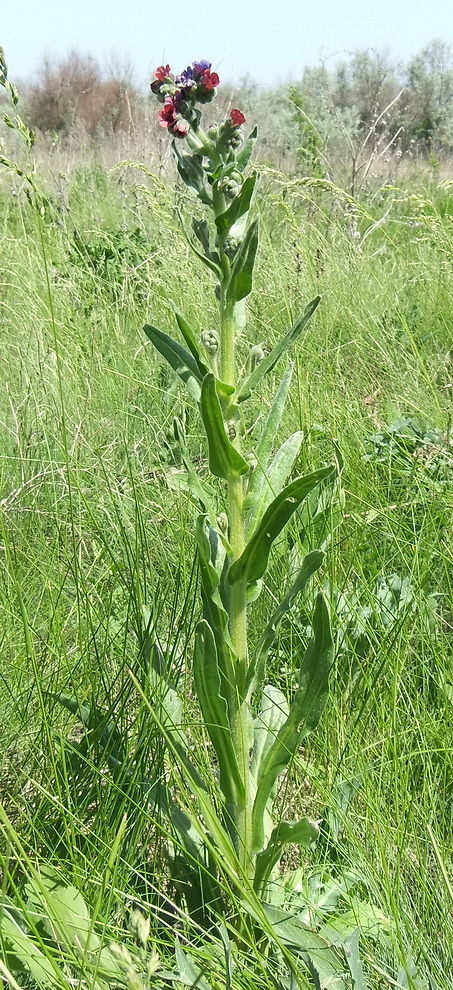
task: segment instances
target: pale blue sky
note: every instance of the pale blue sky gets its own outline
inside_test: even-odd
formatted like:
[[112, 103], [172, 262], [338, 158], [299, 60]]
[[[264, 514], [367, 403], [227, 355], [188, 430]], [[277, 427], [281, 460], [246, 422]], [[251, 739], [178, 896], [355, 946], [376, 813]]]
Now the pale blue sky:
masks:
[[167, 60], [176, 72], [193, 60], [209, 58], [222, 79], [232, 81], [247, 73], [263, 85], [300, 77], [304, 66], [316, 64], [320, 55], [338, 56], [358, 48], [370, 47], [379, 51], [386, 50], [396, 59], [406, 60], [435, 37], [453, 44], [453, 0], [313, 0], [220, 0], [175, 0], [165, 3], [154, 0], [87, 0], [19, 0], [16, 7], [12, 0], [1, 0], [0, 43], [4, 47], [11, 80], [31, 76], [45, 54], [64, 55], [71, 47], [98, 57], [101, 61], [114, 53], [128, 57], [135, 68], [137, 82], [144, 85], [151, 70]]

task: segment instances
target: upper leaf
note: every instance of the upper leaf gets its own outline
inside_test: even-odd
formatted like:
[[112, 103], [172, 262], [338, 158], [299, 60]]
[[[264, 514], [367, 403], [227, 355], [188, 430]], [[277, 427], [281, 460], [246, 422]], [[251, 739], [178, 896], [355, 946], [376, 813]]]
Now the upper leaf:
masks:
[[192, 354], [170, 336], [151, 325], [144, 325], [144, 331], [155, 347], [173, 369], [184, 382], [189, 392], [197, 403], [200, 400], [202, 377], [197, 361]]
[[259, 580], [265, 573], [272, 544], [299, 505], [308, 494], [335, 471], [335, 467], [329, 466], [297, 479], [283, 490], [273, 501], [266, 511], [260, 523], [245, 548], [242, 554], [231, 566], [229, 572], [229, 580], [231, 584], [245, 577], [248, 583]]
[[221, 407], [216, 388], [216, 380], [213, 374], [207, 374], [203, 380], [201, 392], [201, 413], [207, 436], [209, 452], [209, 466], [211, 471], [215, 476], [228, 480], [233, 476], [239, 476], [245, 474], [249, 469], [247, 462], [230, 441], [226, 433]]
[[252, 373], [240, 387], [237, 398], [237, 403], [246, 400], [251, 394], [253, 390], [261, 379], [272, 370], [280, 358], [291, 348], [306, 326], [317, 307], [320, 301], [321, 296], [316, 296], [307, 306], [301, 318], [295, 322], [290, 330], [274, 347], [271, 351], [257, 366]]
[[252, 286], [253, 271], [258, 244], [258, 220], [255, 220], [249, 227], [243, 240], [233, 260], [230, 280], [227, 292], [229, 301], [233, 304], [235, 304], [245, 297], [251, 292]]
[[243, 216], [247, 213], [250, 207], [257, 177], [256, 172], [245, 180], [238, 195], [233, 200], [227, 210], [218, 216], [215, 221], [218, 230], [220, 234], [229, 231], [239, 218]]

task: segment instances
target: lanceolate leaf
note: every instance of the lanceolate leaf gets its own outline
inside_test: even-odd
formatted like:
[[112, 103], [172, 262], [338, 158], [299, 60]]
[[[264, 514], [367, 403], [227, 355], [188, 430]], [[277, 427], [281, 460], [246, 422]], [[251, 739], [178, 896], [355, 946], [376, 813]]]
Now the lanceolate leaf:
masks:
[[207, 436], [209, 452], [209, 466], [211, 471], [215, 476], [228, 480], [232, 477], [245, 474], [249, 469], [247, 462], [231, 443], [227, 436], [220, 403], [216, 389], [216, 381], [214, 375], [208, 373], [203, 380], [201, 392], [201, 413]]
[[212, 631], [205, 620], [201, 620], [196, 628], [193, 671], [196, 691], [206, 729], [209, 735], [219, 762], [220, 786], [227, 802], [232, 804], [243, 795], [244, 788], [239, 771], [232, 741], [227, 702], [223, 695], [216, 646]]
[[231, 303], [235, 304], [246, 296], [251, 292], [252, 286], [253, 271], [258, 243], [258, 220], [255, 220], [250, 226], [247, 231], [243, 241], [238, 250], [233, 262], [230, 280], [228, 287], [228, 298]]
[[248, 513], [256, 500], [256, 493], [260, 487], [265, 476], [269, 458], [282, 417], [292, 377], [293, 365], [289, 365], [284, 375], [274, 399], [254, 452], [256, 457], [257, 463], [249, 479], [247, 493], [244, 503], [244, 511]]
[[174, 141], [173, 146], [177, 162], [178, 171], [181, 177], [187, 186], [195, 189], [201, 201], [206, 205], [211, 205], [212, 199], [206, 188], [204, 180], [204, 174], [201, 159], [195, 155], [186, 155], [182, 154], [177, 146], [176, 141]]
[[296, 480], [284, 489], [274, 500], [266, 511], [259, 525], [238, 560], [233, 563], [229, 571], [229, 580], [231, 584], [245, 577], [249, 583], [255, 581], [263, 576], [266, 570], [270, 551], [273, 542], [306, 496], [319, 484], [331, 475], [335, 468], [331, 466], [319, 470]]
[[[221, 567], [213, 561], [213, 553], [212, 544], [206, 531], [206, 516], [200, 515], [197, 520], [196, 527], [196, 538], [202, 590], [203, 604], [203, 614], [211, 629], [216, 643], [219, 666], [224, 694], [227, 699], [233, 681], [232, 670], [232, 648], [228, 628], [229, 617], [221, 598], [220, 589]], [[210, 533], [217, 535], [211, 526]]]
[[155, 347], [184, 382], [189, 392], [196, 401], [200, 401], [202, 377], [197, 362], [191, 353], [165, 333], [150, 325], [144, 325], [144, 331]]
[[246, 535], [250, 537], [276, 493], [281, 492], [290, 475], [300, 450], [303, 439], [303, 431], [297, 431], [284, 442], [275, 455], [266, 473], [261, 475], [260, 484], [255, 487], [255, 503], [248, 515], [246, 526]]
[[259, 783], [254, 803], [252, 819], [253, 847], [258, 854], [263, 848], [264, 840], [263, 818], [267, 802], [275, 782], [297, 750], [303, 738], [311, 732], [317, 725], [327, 702], [329, 673], [332, 665], [333, 655], [333, 647], [328, 612], [322, 596], [318, 594], [313, 621], [314, 636], [307, 648], [301, 664], [300, 683], [292, 702], [287, 720], [280, 729], [276, 738], [261, 765]]
[[173, 304], [176, 319], [180, 330], [184, 338], [185, 342], [196, 362], [201, 376], [203, 377], [209, 370], [201, 356], [201, 349], [198, 343], [195, 331], [187, 320], [174, 304]]
[[261, 685], [265, 672], [265, 664], [269, 650], [277, 634], [278, 627], [283, 617], [287, 613], [296, 597], [303, 592], [309, 580], [322, 564], [325, 554], [321, 551], [316, 550], [306, 555], [299, 573], [287, 592], [282, 601], [273, 614], [262, 635], [257, 648], [255, 656], [249, 667], [246, 685], [247, 691], [253, 692]]
[[254, 145], [257, 135], [257, 127], [255, 126], [251, 132], [243, 147], [237, 156], [236, 163], [237, 168], [241, 171], [243, 171], [249, 161], [252, 154]]
[[192, 227], [195, 235], [199, 241], [203, 249], [205, 256], [213, 262], [220, 268], [220, 259], [218, 253], [211, 249], [210, 237], [208, 224], [205, 219], [201, 220], [194, 218], [192, 220]]
[[239, 390], [237, 398], [237, 403], [246, 400], [263, 377], [271, 371], [279, 360], [294, 344], [304, 329], [319, 304], [321, 296], [317, 296], [308, 304], [301, 318], [295, 322], [290, 330], [274, 347], [255, 369], [249, 377], [242, 385]]
[[247, 213], [249, 209], [257, 178], [257, 174], [255, 173], [245, 180], [239, 193], [234, 199], [226, 211], [216, 217], [216, 225], [220, 234], [227, 232], [240, 217]]

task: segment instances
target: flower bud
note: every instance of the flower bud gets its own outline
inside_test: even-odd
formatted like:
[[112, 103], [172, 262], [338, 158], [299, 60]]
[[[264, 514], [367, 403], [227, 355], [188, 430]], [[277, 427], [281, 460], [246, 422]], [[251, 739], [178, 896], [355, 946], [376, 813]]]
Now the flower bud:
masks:
[[228, 518], [225, 512], [221, 512], [217, 517], [217, 522], [219, 529], [220, 533], [226, 534], [228, 530]]
[[253, 471], [256, 467], [258, 462], [254, 452], [251, 452], [245, 455], [245, 459], [247, 462], [249, 466], [250, 471]]
[[241, 243], [241, 239], [231, 234], [224, 239], [223, 249], [226, 255], [231, 258], [235, 255]]
[[219, 339], [217, 333], [213, 330], [206, 330], [201, 332], [201, 340], [205, 349], [209, 355], [214, 356], [217, 352], [219, 348]]

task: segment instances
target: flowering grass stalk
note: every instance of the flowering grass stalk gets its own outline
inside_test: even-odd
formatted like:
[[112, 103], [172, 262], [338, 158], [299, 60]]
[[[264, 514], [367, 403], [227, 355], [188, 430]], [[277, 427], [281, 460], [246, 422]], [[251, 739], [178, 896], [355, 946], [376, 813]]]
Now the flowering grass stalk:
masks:
[[[258, 174], [248, 168], [256, 136], [256, 128], [244, 139], [245, 115], [235, 107], [224, 121], [202, 130], [202, 106], [214, 98], [219, 79], [208, 61], [199, 61], [174, 77], [168, 65], [159, 67], [150, 88], [160, 102], [159, 123], [171, 134], [178, 171], [185, 184], [205, 206], [208, 219], [193, 219], [189, 242], [198, 257], [214, 276], [218, 313], [217, 327], [201, 334], [175, 307], [175, 318], [185, 344], [149, 324], [144, 328], [149, 339], [181, 379], [199, 408], [206, 435], [210, 472], [224, 484], [226, 492], [226, 520], [217, 508], [191, 463], [180, 424], [176, 428], [188, 474], [188, 485], [201, 510], [195, 526], [204, 614], [196, 629], [193, 663], [194, 684], [203, 719], [214, 752], [223, 809], [221, 833], [231, 841], [230, 871], [247, 880], [259, 898], [269, 897], [269, 885], [286, 843], [310, 844], [318, 836], [317, 824], [306, 818], [296, 822], [273, 821], [273, 806], [278, 780], [298, 750], [303, 738], [317, 726], [327, 699], [332, 646], [328, 613], [322, 596], [318, 594], [312, 623], [313, 637], [301, 661], [299, 683], [289, 704], [280, 690], [265, 683], [266, 659], [282, 619], [323, 562], [323, 549], [310, 551], [266, 626], [259, 642], [250, 648], [247, 624], [248, 610], [259, 595], [273, 543], [307, 497], [336, 482], [337, 468], [330, 466], [289, 481], [303, 438], [298, 431], [273, 455], [273, 441], [282, 418], [290, 386], [292, 369], [285, 372], [253, 449], [246, 442], [244, 408], [257, 387], [300, 338], [320, 300], [317, 296], [267, 355], [259, 345], [251, 348], [244, 372], [237, 362], [237, 340], [244, 323], [244, 300], [251, 293], [260, 232], [252, 208]], [[164, 717], [175, 751], [182, 754], [184, 746], [180, 732]], [[184, 755], [184, 767], [196, 782], [195, 774]]]

